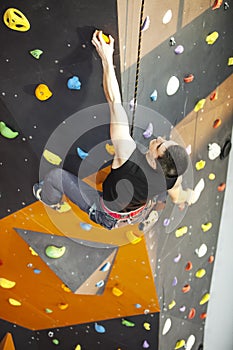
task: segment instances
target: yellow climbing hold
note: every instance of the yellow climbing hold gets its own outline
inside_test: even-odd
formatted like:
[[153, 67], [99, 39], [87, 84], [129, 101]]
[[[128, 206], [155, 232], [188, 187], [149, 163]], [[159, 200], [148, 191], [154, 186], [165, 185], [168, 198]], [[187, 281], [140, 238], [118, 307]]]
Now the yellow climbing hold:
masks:
[[176, 230], [175, 234], [177, 238], [181, 237], [187, 233], [188, 231], [188, 227], [186, 226], [182, 226], [184, 227], [180, 227], [180, 228]]
[[202, 160], [201, 160], [197, 162], [196, 161], [195, 168], [196, 166], [196, 170], [198, 170], [198, 171], [204, 168], [206, 164], [206, 161]]
[[213, 181], [215, 178], [216, 177], [214, 173], [210, 173], [209, 176], [209, 180]]
[[45, 149], [43, 153], [44, 158], [50, 163], [54, 165], [60, 165], [60, 164], [62, 160], [59, 156], [46, 149]]
[[63, 202], [59, 205], [61, 206], [55, 210], [59, 212], [59, 213], [63, 213], [67, 212], [71, 210], [71, 205], [70, 207], [69, 203], [65, 202]]
[[197, 112], [203, 108], [205, 104], [206, 100], [207, 99], [203, 99], [199, 100], [196, 104], [194, 108], [194, 111]]
[[28, 20], [24, 14], [22, 12], [15, 8], [8, 8], [5, 12], [3, 18], [5, 25], [9, 28], [13, 30], [24, 32], [29, 30], [30, 28], [30, 24]]
[[206, 41], [208, 45], [210, 45], [214, 44], [217, 39], [218, 39], [219, 35], [217, 31], [215, 31], [213, 32], [206, 37]]
[[64, 284], [61, 285], [61, 286], [64, 291], [69, 293], [70, 292], [71, 292], [70, 288], [69, 288]]
[[204, 232], [205, 232], [209, 231], [212, 227], [212, 223], [210, 222], [204, 224], [202, 224], [201, 227], [203, 231]]
[[35, 91], [35, 95], [40, 101], [44, 101], [49, 99], [52, 95], [52, 93], [49, 88], [46, 84], [40, 84], [36, 87]]
[[151, 326], [150, 323], [146, 322], [143, 324], [144, 329], [148, 331], [149, 331]]
[[229, 66], [233, 65], [233, 57], [229, 57], [228, 60], [228, 66]]
[[139, 243], [142, 239], [142, 238], [136, 235], [135, 235], [133, 231], [128, 231], [127, 230], [126, 235], [128, 239], [131, 244], [135, 244]]
[[113, 295], [117, 296], [118, 297], [122, 295], [123, 293], [121, 290], [116, 287], [113, 287], [112, 290]]
[[11, 298], [8, 299], [8, 300], [11, 305], [14, 306], [21, 306], [21, 302], [15, 299]]
[[9, 280], [4, 278], [0, 278], [0, 286], [5, 289], [9, 289], [13, 288], [16, 284], [16, 282], [12, 281]]
[[38, 256], [38, 255], [31, 246], [30, 248], [29, 246], [29, 249], [32, 255], [34, 256]]
[[79, 343], [75, 348], [75, 350], [81, 350], [81, 345]]
[[169, 310], [171, 310], [176, 304], [175, 300], [173, 300], [168, 306]]
[[198, 278], [202, 278], [206, 273], [206, 270], [204, 269], [200, 269], [196, 272], [195, 276]]
[[57, 259], [62, 257], [65, 253], [66, 249], [66, 247], [62, 246], [63, 247], [58, 247], [51, 245], [50, 245], [46, 247], [45, 252], [48, 257], [53, 259]]
[[60, 310], [66, 310], [68, 307], [69, 306], [68, 303], [59, 303], [58, 306]]
[[115, 154], [115, 150], [114, 146], [107, 143], [105, 146], [106, 151], [111, 155], [114, 155]]
[[182, 339], [182, 340], [177, 341], [177, 342], [174, 349], [177, 350], [175, 349], [179, 349], [185, 346], [185, 340]]
[[199, 304], [202, 305], [209, 301], [210, 297], [210, 295], [211, 294], [207, 293], [204, 295], [203, 296]]

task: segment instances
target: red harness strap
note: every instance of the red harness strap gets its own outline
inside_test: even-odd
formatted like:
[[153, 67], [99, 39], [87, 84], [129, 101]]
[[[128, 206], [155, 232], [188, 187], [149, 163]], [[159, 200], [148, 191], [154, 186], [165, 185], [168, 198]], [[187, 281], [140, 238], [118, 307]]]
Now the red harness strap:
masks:
[[112, 211], [107, 208], [104, 204], [103, 200], [101, 197], [100, 202], [104, 211], [112, 217], [119, 220], [122, 219], [126, 219], [131, 218], [135, 216], [141, 212], [146, 206], [147, 205], [144, 205], [136, 210], [125, 213], [121, 213]]

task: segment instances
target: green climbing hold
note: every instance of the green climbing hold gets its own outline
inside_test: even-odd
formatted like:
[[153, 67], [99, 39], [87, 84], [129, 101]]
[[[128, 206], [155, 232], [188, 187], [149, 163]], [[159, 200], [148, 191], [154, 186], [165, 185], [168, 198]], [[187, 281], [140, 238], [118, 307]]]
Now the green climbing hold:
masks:
[[122, 319], [122, 325], [125, 325], [127, 327], [134, 327], [135, 325], [136, 324], [132, 322], [125, 319]]
[[46, 255], [50, 258], [55, 259], [61, 258], [64, 254], [66, 250], [66, 247], [62, 246], [64, 247], [58, 247], [51, 245], [52, 246], [47, 246], [45, 250]]
[[52, 341], [55, 345], [59, 345], [59, 340], [57, 339], [53, 339]]
[[47, 308], [45, 310], [46, 314], [47, 312], [48, 314], [53, 312], [51, 309]]
[[12, 131], [9, 127], [7, 127], [5, 123], [1, 121], [0, 124], [0, 134], [5, 137], [9, 139], [13, 139], [17, 137], [19, 133], [17, 132]]
[[36, 59], [39, 59], [40, 57], [43, 53], [43, 51], [39, 49], [35, 49], [30, 51], [29, 51], [32, 56]]

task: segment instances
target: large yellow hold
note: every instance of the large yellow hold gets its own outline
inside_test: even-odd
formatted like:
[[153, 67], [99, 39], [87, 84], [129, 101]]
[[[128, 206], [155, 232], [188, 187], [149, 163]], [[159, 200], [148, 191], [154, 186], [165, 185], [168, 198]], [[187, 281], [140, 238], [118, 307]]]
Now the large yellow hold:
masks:
[[60, 164], [62, 161], [62, 159], [57, 155], [50, 151], [46, 149], [45, 149], [43, 153], [44, 158], [50, 163], [54, 165], [60, 165]]
[[49, 88], [46, 84], [40, 84], [36, 87], [35, 91], [35, 95], [40, 101], [44, 101], [48, 99], [52, 96], [52, 93]]
[[28, 20], [24, 14], [20, 11], [18, 9], [12, 8], [8, 8], [5, 12], [3, 18], [5, 25], [9, 28], [13, 30], [24, 32], [29, 30], [30, 28], [30, 24]]
[[12, 281], [9, 280], [4, 278], [0, 278], [0, 286], [5, 289], [9, 289], [13, 288], [16, 284], [16, 282]]

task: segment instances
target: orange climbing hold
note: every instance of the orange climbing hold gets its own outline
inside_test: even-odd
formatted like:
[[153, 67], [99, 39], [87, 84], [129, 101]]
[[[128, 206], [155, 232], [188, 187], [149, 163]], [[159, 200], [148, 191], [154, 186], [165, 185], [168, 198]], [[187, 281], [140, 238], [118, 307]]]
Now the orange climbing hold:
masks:
[[221, 183], [218, 187], [218, 191], [221, 192], [223, 192], [224, 191], [226, 187], [226, 183]]
[[200, 315], [200, 319], [205, 319], [207, 317], [207, 313], [203, 312], [205, 313], [203, 313]]
[[213, 3], [212, 10], [214, 10], [220, 8], [223, 2], [223, 0], [215, 0], [214, 5]]
[[182, 288], [182, 292], [185, 293], [189, 292], [191, 288], [192, 287], [188, 284], [187, 284]]
[[219, 127], [221, 124], [221, 119], [219, 118], [215, 120], [213, 124], [213, 128], [215, 128], [215, 129]]
[[208, 260], [209, 263], [213, 263], [214, 261], [214, 257], [215, 256], [211, 255]]

